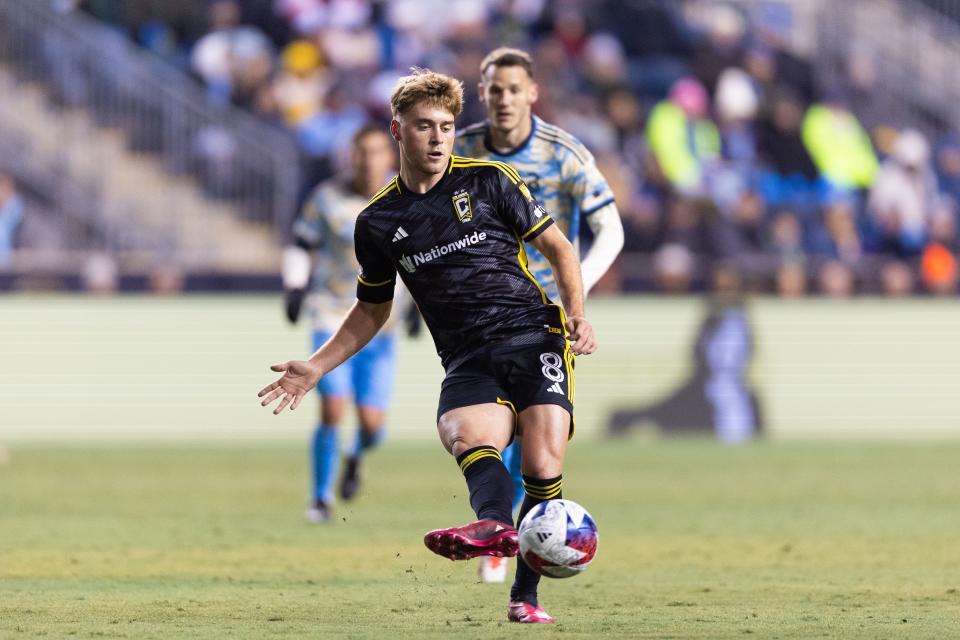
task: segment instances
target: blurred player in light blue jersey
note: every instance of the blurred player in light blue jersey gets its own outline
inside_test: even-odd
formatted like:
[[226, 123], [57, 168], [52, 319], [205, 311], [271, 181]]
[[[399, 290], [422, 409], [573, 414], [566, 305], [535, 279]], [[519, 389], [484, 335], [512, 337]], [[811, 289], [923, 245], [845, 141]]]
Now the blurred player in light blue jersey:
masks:
[[[623, 247], [624, 238], [623, 229], [612, 191], [586, 147], [563, 129], [545, 122], [531, 112], [538, 95], [531, 56], [522, 50], [504, 47], [491, 51], [482, 62], [478, 93], [488, 112], [486, 120], [466, 127], [456, 137], [454, 155], [507, 162], [516, 169], [536, 199], [550, 214], [576, 249], [582, 221], [586, 221], [594, 235], [594, 240], [581, 263], [584, 291], [588, 292], [607, 271]], [[559, 295], [550, 263], [534, 247], [526, 246], [529, 268], [548, 297], [558, 301]], [[520, 449], [516, 442], [503, 451], [503, 458], [514, 480], [514, 510], [524, 498], [521, 475]], [[480, 577], [486, 582], [503, 582], [506, 575], [506, 560], [502, 558], [481, 557]]]
[[[310, 194], [294, 227], [295, 244], [284, 250], [283, 269], [287, 317], [296, 324], [302, 307], [308, 308], [312, 322], [314, 351], [329, 340], [356, 300], [356, 284], [359, 267], [354, 251], [354, 229], [357, 216], [397, 169], [393, 142], [386, 130], [369, 124], [359, 130], [352, 140], [350, 175], [323, 182]], [[345, 418], [350, 400], [356, 404], [359, 423], [355, 440], [347, 449], [345, 463], [339, 486], [340, 497], [349, 500], [357, 493], [360, 481], [360, 464], [364, 453], [383, 439], [385, 414], [391, 396], [395, 365], [396, 335], [389, 325], [347, 363], [322, 378], [316, 387], [321, 397], [320, 416], [312, 440], [312, 502], [305, 515], [312, 523], [330, 520], [334, 496], [333, 486], [340, 458], [338, 431]]]

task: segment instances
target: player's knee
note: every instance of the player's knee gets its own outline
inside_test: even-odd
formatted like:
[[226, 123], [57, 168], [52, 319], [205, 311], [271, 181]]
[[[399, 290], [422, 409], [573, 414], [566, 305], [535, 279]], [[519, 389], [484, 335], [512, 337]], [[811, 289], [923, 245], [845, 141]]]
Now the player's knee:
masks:
[[473, 444], [471, 439], [458, 432], [452, 432], [442, 438], [445, 447], [450, 454], [456, 457], [476, 445]]
[[551, 457], [543, 456], [531, 461], [523, 460], [522, 467], [522, 474], [533, 478], [543, 479], [554, 478], [562, 473], [562, 458], [558, 456], [556, 457]]
[[324, 397], [321, 402], [321, 419], [324, 424], [330, 426], [338, 426], [343, 420], [345, 409], [345, 399], [338, 397]]
[[544, 438], [540, 439], [526, 438], [522, 454], [522, 473], [533, 478], [552, 478], [562, 473], [562, 469], [565, 450], [563, 444], [554, 439]]
[[384, 424], [382, 420], [374, 421], [365, 421], [361, 420], [359, 424], [359, 429], [363, 432], [370, 435], [375, 435], [379, 433], [383, 430]]
[[438, 429], [442, 443], [448, 452], [453, 456], [457, 456], [471, 448], [486, 443], [480, 442], [476, 442], [474, 437], [456, 421], [441, 419], [438, 424]]
[[371, 434], [379, 432], [383, 425], [385, 420], [385, 414], [382, 410], [369, 407], [362, 407], [358, 409], [358, 420], [360, 428], [364, 431]]

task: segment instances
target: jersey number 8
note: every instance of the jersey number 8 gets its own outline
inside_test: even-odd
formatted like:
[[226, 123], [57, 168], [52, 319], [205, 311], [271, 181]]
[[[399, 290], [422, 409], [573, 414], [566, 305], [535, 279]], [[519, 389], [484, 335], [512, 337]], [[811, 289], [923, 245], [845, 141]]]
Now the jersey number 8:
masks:
[[551, 352], [541, 354], [540, 359], [543, 365], [541, 371], [546, 378], [554, 382], [560, 382], [564, 381], [565, 377], [564, 373], [561, 368], [563, 361], [558, 354]]

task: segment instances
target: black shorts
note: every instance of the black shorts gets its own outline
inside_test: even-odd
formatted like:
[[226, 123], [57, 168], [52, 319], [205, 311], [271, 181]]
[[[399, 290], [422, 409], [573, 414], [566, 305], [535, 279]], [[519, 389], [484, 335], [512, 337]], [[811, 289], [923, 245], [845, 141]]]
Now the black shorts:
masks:
[[532, 405], [551, 404], [563, 407], [571, 416], [570, 436], [574, 435], [573, 406], [575, 388], [574, 369], [574, 356], [563, 336], [539, 336], [527, 344], [493, 344], [469, 357], [447, 374], [441, 386], [437, 419], [451, 409], [486, 403], [496, 403], [508, 406], [516, 415]]

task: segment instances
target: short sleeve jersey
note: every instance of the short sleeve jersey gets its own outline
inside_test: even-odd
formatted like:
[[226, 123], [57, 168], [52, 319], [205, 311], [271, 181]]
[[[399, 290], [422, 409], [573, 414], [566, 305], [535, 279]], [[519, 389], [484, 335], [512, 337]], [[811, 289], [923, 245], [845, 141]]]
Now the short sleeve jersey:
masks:
[[[468, 126], [458, 134], [453, 151], [458, 155], [508, 163], [518, 172], [538, 202], [542, 204], [577, 249], [582, 219], [614, 203], [613, 192], [597, 167], [591, 152], [574, 137], [562, 129], [533, 116], [533, 127], [530, 135], [520, 146], [505, 155], [492, 150], [488, 123], [483, 122]], [[557, 287], [549, 262], [533, 247], [529, 252], [530, 269], [550, 298], [558, 299]]]
[[307, 305], [315, 330], [333, 332], [337, 329], [355, 301], [356, 275], [359, 268], [354, 252], [354, 236], [356, 220], [368, 200], [342, 181], [330, 180], [320, 184], [311, 192], [294, 224], [293, 233], [299, 244], [314, 251], [313, 260], [314, 265]]
[[424, 195], [409, 191], [398, 176], [374, 197], [358, 218], [355, 237], [356, 254], [360, 265], [356, 294], [359, 300], [378, 304], [391, 300], [398, 271], [430, 330], [443, 365], [449, 371], [493, 341], [528, 345], [548, 333], [564, 335], [562, 309], [550, 301], [528, 269], [525, 242], [534, 239], [555, 222], [537, 202], [514, 170], [504, 163], [479, 161], [454, 156], [439, 182]]

